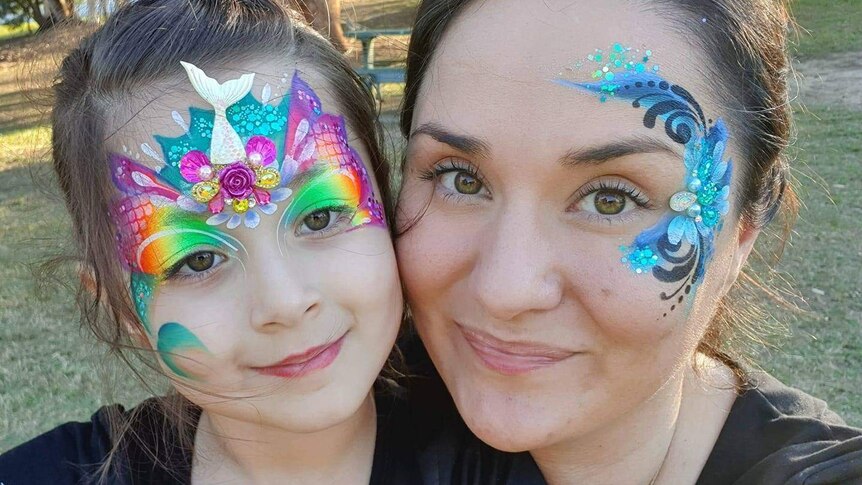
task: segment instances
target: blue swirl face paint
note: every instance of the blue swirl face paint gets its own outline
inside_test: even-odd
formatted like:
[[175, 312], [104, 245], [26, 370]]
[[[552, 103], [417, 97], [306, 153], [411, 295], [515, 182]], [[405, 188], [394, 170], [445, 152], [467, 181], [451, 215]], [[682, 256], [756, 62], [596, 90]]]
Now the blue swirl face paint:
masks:
[[613, 99], [631, 101], [632, 107], [646, 110], [643, 121], [645, 127], [654, 129], [659, 119], [663, 122], [665, 132], [671, 140], [684, 146], [685, 184], [670, 198], [671, 213], [637, 236], [631, 245], [619, 247], [623, 254], [621, 261], [637, 274], [651, 274], [661, 282], [679, 284], [672, 293], [661, 292], [661, 300], [672, 301], [671, 311], [702, 281], [706, 266], [714, 253], [714, 240], [729, 209], [729, 197], [732, 172], [732, 161], [723, 157], [730, 134], [723, 120], [707, 120], [699, 104], [687, 90], [658, 76], [658, 65], [649, 66], [651, 51], [633, 53], [632, 48], [616, 43], [608, 53], [598, 50], [586, 58], [597, 66], [591, 72], [594, 82], [578, 82], [562, 79], [554, 80], [558, 84], [596, 95], [601, 102]]

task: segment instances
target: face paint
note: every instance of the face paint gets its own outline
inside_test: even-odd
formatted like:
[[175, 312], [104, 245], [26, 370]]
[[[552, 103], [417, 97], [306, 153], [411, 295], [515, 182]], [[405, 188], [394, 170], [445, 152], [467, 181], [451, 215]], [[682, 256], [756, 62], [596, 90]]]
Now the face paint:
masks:
[[204, 344], [188, 328], [178, 323], [171, 322], [163, 324], [159, 329], [157, 340], [157, 350], [162, 361], [177, 375], [184, 378], [193, 378], [195, 373], [191, 368], [190, 363], [199, 363], [210, 353]]
[[331, 206], [334, 201], [352, 211], [351, 226], [356, 227], [368, 224], [386, 226], [383, 213], [358, 152], [348, 145], [343, 117], [323, 113], [320, 100], [310, 87], [294, 72], [289, 95], [282, 97], [278, 105], [270, 105], [271, 87], [265, 85], [260, 102], [251, 93], [254, 74], [247, 74], [220, 84], [194, 65], [182, 63], [195, 90], [214, 110], [189, 108], [189, 122], [176, 110], [170, 116], [186, 132], [178, 137], [153, 136], [163, 152], [161, 157], [147, 144], [142, 144], [142, 151], [164, 164], [154, 171], [124, 155], [111, 155], [112, 180], [122, 196], [114, 203], [112, 214], [118, 228], [117, 242], [122, 261], [131, 274], [131, 292], [136, 311], [148, 334], [151, 328], [148, 316], [149, 304], [166, 271], [202, 246], [236, 250], [242, 246], [239, 241], [211, 226], [256, 228], [260, 222], [260, 214], [269, 215], [277, 211], [277, 203], [291, 198], [292, 192], [287, 186], [296, 175], [314, 168], [321, 172], [289, 207], [300, 208]]
[[682, 283], [671, 293], [661, 292], [662, 300], [674, 300], [670, 309], [674, 310], [702, 279], [708, 262], [714, 251], [714, 238], [721, 228], [723, 216], [728, 212], [732, 162], [723, 158], [729, 134], [722, 119], [707, 121], [699, 105], [688, 91], [658, 76], [658, 65], [648, 65], [653, 52], [647, 50], [642, 53], [616, 43], [607, 55], [599, 50], [587, 58], [588, 62], [597, 64], [591, 67], [592, 76], [597, 82], [579, 82], [557, 79], [558, 84], [596, 94], [603, 103], [608, 99], [631, 100], [633, 107], [645, 109], [644, 126], [654, 128], [658, 118], [664, 122], [665, 132], [670, 139], [684, 146], [685, 186], [671, 197], [669, 205], [673, 212], [637, 236], [632, 245], [619, 248], [624, 254], [621, 261], [637, 274], [650, 273], [664, 283]]

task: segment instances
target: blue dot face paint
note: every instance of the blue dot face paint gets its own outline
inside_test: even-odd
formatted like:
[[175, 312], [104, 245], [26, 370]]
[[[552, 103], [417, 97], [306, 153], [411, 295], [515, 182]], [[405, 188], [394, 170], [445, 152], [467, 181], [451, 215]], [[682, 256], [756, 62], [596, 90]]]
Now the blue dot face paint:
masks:
[[554, 80], [560, 85], [595, 95], [602, 102], [614, 100], [631, 102], [632, 107], [645, 110], [643, 125], [653, 130], [660, 120], [669, 139], [685, 147], [683, 160], [686, 170], [684, 185], [670, 198], [669, 205], [671, 211], [655, 225], [640, 233], [630, 245], [619, 247], [622, 254], [620, 261], [636, 274], [651, 274], [661, 282], [678, 284], [673, 292], [661, 292], [660, 299], [671, 302], [671, 311], [702, 281], [707, 264], [713, 255], [715, 238], [729, 209], [729, 197], [733, 163], [723, 155], [730, 135], [723, 119], [707, 120], [699, 104], [687, 90], [658, 76], [659, 65], [650, 63], [653, 52], [649, 50], [641, 51], [616, 43], [607, 52], [598, 49], [574, 66], [579, 67], [588, 66], [594, 82], [581, 82], [562, 79]]

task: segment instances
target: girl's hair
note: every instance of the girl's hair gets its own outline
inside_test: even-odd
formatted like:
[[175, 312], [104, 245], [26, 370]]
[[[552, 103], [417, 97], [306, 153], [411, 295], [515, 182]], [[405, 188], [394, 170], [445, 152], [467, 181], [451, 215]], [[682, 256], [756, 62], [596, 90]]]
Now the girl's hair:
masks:
[[[227, 61], [268, 57], [281, 61], [288, 60], [313, 71], [327, 82], [326, 87], [355, 135], [366, 148], [389, 220], [392, 220], [389, 173], [382, 150], [382, 131], [376, 117], [376, 107], [365, 86], [340, 53], [325, 39], [308, 27], [284, 0], [139, 0], [125, 3], [98, 30], [80, 43], [63, 61], [55, 87], [55, 100], [52, 117], [53, 137], [53, 163], [66, 204], [71, 215], [82, 268], [91, 273], [94, 289], [82, 284], [78, 294], [84, 324], [139, 376], [132, 357], [159, 372], [151, 353], [140, 353], [123, 322], [139, 322], [132, 303], [128, 283], [115, 246], [116, 228], [108, 215], [110, 202], [117, 191], [111, 183], [105, 140], [110, 135], [109, 114], [127, 100], [160, 82], [184, 76], [180, 61], [190, 62], [203, 68], [223, 66]], [[188, 425], [196, 413], [189, 402], [174, 393], [158, 401], [168, 419], [155, 425], [178, 431], [175, 438], [189, 450], [194, 434]], [[121, 419], [121, 413], [113, 411], [114, 452], [127, 447], [120, 444], [137, 439], [131, 446], [158, 460], [165, 457], [150, 449], [128, 424], [135, 418]], [[101, 469], [102, 480], [108, 478], [114, 453]], [[177, 444], [164, 443], [161, 449], [170, 449]]]
[[[790, 235], [798, 210], [798, 201], [792, 187], [788, 156], [784, 152], [792, 137], [792, 115], [788, 92], [789, 59], [787, 50], [788, 34], [793, 25], [785, 0], [645, 0], [640, 3], [647, 9], [655, 10], [671, 22], [671, 29], [695, 40], [711, 61], [703, 75], [726, 103], [730, 126], [746, 163], [741, 164], [743, 186], [737, 197], [742, 221], [748, 228], [763, 229], [778, 215], [784, 220], [773, 258], [764, 258], [767, 267], [777, 262]], [[763, 280], [746, 269], [722, 301], [697, 350], [727, 363], [744, 379], [740, 363], [757, 350], [748, 343], [764, 343], [763, 336], [769, 326], [765, 314], [756, 307], [763, 293], [788, 305], [777, 291], [768, 289]], [[402, 134], [409, 139], [414, 111], [426, 72], [448, 27], [472, 0], [423, 0], [419, 6], [408, 50], [406, 84], [400, 122]]]

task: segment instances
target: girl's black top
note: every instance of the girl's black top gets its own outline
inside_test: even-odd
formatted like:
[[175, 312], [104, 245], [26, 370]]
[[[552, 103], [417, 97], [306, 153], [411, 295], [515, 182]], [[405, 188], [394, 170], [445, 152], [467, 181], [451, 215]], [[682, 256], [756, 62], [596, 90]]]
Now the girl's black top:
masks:
[[[191, 480], [192, 451], [176, 445], [175, 429], [166, 421], [162, 406], [153, 398], [140, 404], [134, 413], [124, 410], [118, 405], [104, 407], [94, 414], [89, 422], [66, 423], [15, 448], [0, 456], [0, 485], [64, 485], [97, 483], [95, 474], [112, 447], [107, 416], [112, 412], [120, 411], [127, 416], [133, 416], [131, 427], [140, 439], [129, 439], [122, 442], [121, 460], [104, 483], [128, 485], [135, 484], [170, 485], [189, 484]], [[422, 483], [411, 443], [410, 429], [403, 424], [408, 421], [406, 401], [391, 394], [378, 393], [375, 397], [378, 417], [378, 425], [370, 484], [381, 485]], [[195, 424], [201, 415], [198, 408], [194, 413]]]

